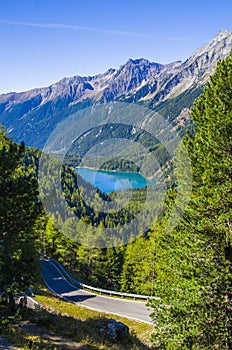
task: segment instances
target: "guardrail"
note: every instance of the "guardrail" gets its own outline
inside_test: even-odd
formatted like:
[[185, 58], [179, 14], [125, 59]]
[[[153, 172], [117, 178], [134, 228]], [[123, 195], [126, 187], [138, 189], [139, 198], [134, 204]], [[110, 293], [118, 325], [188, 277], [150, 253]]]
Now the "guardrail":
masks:
[[96, 292], [102, 294], [104, 294], [112, 296], [119, 296], [122, 298], [133, 298], [134, 300], [137, 299], [146, 300], [149, 298], [155, 298], [152, 296], [144, 295], [140, 295], [136, 294], [119, 292], [111, 290], [107, 290], [90, 286], [80, 282], [74, 279], [56, 259], [46, 256], [41, 257], [50, 261], [56, 265], [67, 278], [70, 281], [83, 289], [91, 290], [92, 292]]

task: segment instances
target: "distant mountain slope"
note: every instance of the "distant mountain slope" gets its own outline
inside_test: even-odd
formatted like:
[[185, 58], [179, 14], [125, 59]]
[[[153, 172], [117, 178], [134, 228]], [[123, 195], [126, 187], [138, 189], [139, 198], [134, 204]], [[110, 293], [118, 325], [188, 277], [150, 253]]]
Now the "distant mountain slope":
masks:
[[214, 71], [219, 60], [227, 56], [232, 48], [232, 33], [225, 31], [221, 31], [206, 45], [198, 50], [185, 62], [180, 61], [164, 65], [150, 62], [145, 59], [130, 60], [117, 69], [110, 69], [105, 73], [90, 77], [75, 76], [70, 78], [65, 78], [49, 87], [30, 90], [25, 92], [0, 95], [0, 122], [18, 142], [23, 140], [30, 146], [42, 148], [47, 138], [58, 123], [69, 115], [78, 110], [97, 103], [109, 102], [114, 100], [119, 101], [140, 103], [158, 111], [166, 118], [174, 123], [174, 127], [183, 127], [188, 117], [188, 108], [192, 106], [193, 101], [201, 92], [204, 85]]

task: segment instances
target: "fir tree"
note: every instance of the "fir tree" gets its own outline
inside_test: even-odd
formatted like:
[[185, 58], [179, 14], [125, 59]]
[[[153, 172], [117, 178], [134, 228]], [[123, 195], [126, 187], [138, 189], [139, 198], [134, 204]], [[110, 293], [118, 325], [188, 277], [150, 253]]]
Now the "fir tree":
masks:
[[154, 289], [155, 294], [161, 300], [153, 300], [149, 303], [154, 309], [153, 317], [156, 322], [156, 331], [153, 336], [153, 341], [157, 349], [213, 349], [228, 350], [232, 348], [232, 226], [231, 220], [232, 214], [232, 54], [226, 60], [221, 62], [201, 96], [196, 102], [191, 113], [191, 117], [196, 126], [194, 137], [189, 134], [183, 140], [192, 162], [193, 180], [193, 190], [190, 204], [178, 227], [172, 231], [165, 230], [167, 219], [163, 219], [163, 226], [156, 232], [156, 279]]
[[24, 162], [25, 148], [24, 144], [18, 145], [8, 139], [2, 130], [0, 132], [0, 290], [2, 297], [12, 304], [14, 303], [13, 295], [19, 293], [25, 292], [35, 277], [37, 272], [37, 256], [35, 252], [35, 231], [34, 227], [39, 211], [39, 205], [37, 201], [37, 182], [34, 177], [31, 169], [24, 166]]

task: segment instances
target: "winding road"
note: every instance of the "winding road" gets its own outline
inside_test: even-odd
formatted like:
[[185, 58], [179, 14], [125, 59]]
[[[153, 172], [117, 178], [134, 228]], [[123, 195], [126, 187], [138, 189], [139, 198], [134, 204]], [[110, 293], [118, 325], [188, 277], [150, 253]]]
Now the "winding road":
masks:
[[102, 312], [118, 315], [150, 324], [152, 323], [152, 319], [150, 317], [151, 310], [146, 307], [145, 302], [133, 301], [122, 299], [102, 296], [80, 289], [69, 282], [67, 280], [57, 266], [50, 261], [45, 259], [41, 259], [42, 276], [47, 286], [51, 291], [65, 300], [73, 303], [80, 306], [86, 307], [90, 309]]

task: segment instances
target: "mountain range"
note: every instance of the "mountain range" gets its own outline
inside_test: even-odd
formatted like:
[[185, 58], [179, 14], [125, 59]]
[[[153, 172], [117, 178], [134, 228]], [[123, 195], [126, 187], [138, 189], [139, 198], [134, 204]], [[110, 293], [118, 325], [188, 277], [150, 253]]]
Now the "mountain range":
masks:
[[48, 87], [35, 89], [19, 93], [11, 92], [0, 96], [0, 123], [4, 126], [17, 142], [23, 141], [29, 146], [36, 147], [42, 149], [47, 139], [57, 124], [75, 112], [89, 106], [114, 101], [142, 104], [159, 112], [165, 118], [172, 122], [174, 127], [184, 130], [186, 123], [189, 118], [189, 109], [192, 105], [195, 98], [199, 96], [216, 67], [218, 62], [229, 54], [232, 48], [232, 33], [224, 30], [218, 33], [209, 43], [198, 49], [184, 62], [179, 61], [168, 64], [163, 64], [151, 62], [143, 58], [139, 59], [130, 59], [117, 69], [109, 69], [106, 73], [86, 77], [76, 76], [64, 79]]

